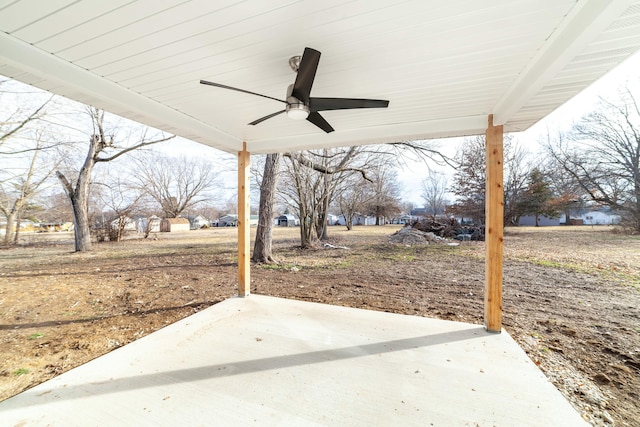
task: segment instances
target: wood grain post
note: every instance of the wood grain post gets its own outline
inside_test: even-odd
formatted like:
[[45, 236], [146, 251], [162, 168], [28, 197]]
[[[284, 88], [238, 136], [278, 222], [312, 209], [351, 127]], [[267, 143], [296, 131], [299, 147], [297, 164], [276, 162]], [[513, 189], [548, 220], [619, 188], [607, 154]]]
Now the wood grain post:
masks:
[[238, 232], [238, 295], [242, 297], [250, 295], [250, 154], [246, 148], [246, 142], [243, 142], [243, 150], [238, 153], [238, 220], [237, 224]]
[[504, 221], [503, 222], [504, 202], [503, 171], [503, 126], [493, 126], [493, 115], [489, 115], [486, 133], [486, 164], [485, 241], [486, 246], [485, 261], [484, 317], [485, 328], [492, 332], [501, 332], [502, 324], [502, 300]]

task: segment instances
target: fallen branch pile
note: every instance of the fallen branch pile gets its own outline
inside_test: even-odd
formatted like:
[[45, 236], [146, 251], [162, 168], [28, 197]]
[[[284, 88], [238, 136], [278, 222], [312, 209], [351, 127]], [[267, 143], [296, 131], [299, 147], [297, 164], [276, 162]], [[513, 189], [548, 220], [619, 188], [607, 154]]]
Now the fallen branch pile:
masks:
[[484, 227], [461, 225], [457, 219], [453, 218], [442, 218], [432, 216], [422, 218], [411, 224], [411, 227], [418, 230], [429, 233], [434, 233], [436, 236], [444, 238], [462, 240], [473, 240], [484, 241]]

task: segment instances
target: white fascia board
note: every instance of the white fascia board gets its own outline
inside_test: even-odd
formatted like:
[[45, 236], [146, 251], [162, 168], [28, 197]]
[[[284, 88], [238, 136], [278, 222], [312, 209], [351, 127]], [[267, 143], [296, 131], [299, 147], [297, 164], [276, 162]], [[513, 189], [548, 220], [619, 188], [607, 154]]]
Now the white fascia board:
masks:
[[543, 47], [518, 77], [496, 104], [493, 110], [495, 125], [507, 124], [522, 107], [575, 57], [585, 49], [590, 43], [631, 5], [632, 0], [579, 0], [561, 24], [548, 39]]
[[[73, 92], [87, 94], [87, 99], [104, 100], [101, 104], [93, 106], [107, 110], [116, 107], [125, 111], [132, 111], [148, 120], [146, 124], [163, 129], [157, 123], [165, 124], [169, 128], [181, 130], [186, 134], [196, 134], [204, 141], [211, 141], [209, 145], [231, 153], [235, 153], [242, 149], [242, 140], [227, 133], [134, 92], [88, 71], [3, 32], [0, 32], [0, 64], [6, 64], [14, 68], [39, 77], [49, 82], [53, 82], [67, 89], [63, 92]], [[83, 103], [83, 99], [78, 98], [74, 99]], [[64, 96], [61, 90], [58, 94]]]

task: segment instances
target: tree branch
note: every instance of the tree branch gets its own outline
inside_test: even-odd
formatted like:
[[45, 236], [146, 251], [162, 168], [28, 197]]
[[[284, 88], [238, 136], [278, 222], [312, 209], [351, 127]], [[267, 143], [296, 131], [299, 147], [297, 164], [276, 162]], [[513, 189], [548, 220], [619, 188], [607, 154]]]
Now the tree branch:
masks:
[[108, 162], [113, 160], [129, 152], [137, 149], [143, 147], [167, 141], [176, 137], [173, 135], [168, 137], [157, 140], [145, 142], [126, 148], [115, 154], [111, 156], [107, 157], [99, 157], [94, 160], [97, 162]]
[[10, 130], [6, 133], [0, 136], [0, 144], [7, 139], [21, 130], [25, 126], [30, 122], [38, 118], [38, 116], [42, 110], [46, 107], [53, 97], [53, 95], [39, 107], [31, 114], [14, 128]]
[[329, 175], [345, 172], [355, 172], [360, 173], [365, 181], [372, 182], [374, 181], [368, 177], [365, 170], [359, 168], [343, 167], [348, 160], [345, 155], [338, 167], [331, 167], [316, 163], [305, 157], [299, 153], [295, 153], [288, 152], [283, 154], [283, 156], [296, 161], [300, 164], [308, 168], [324, 174]]

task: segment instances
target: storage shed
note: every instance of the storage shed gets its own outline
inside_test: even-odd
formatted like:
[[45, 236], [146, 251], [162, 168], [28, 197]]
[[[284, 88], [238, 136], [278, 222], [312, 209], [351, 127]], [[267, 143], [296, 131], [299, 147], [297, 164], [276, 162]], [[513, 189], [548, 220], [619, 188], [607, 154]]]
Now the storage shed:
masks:
[[284, 215], [282, 215], [277, 218], [276, 222], [278, 226], [289, 227], [299, 226], [301, 224], [300, 223], [299, 219], [292, 215], [288, 214]]
[[161, 221], [160, 231], [164, 232], [190, 231], [190, 221], [186, 218], [166, 218]]

